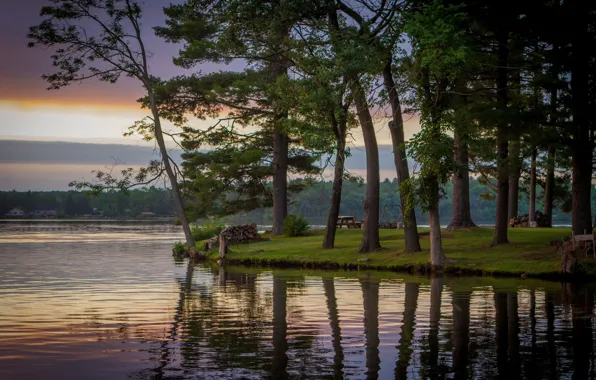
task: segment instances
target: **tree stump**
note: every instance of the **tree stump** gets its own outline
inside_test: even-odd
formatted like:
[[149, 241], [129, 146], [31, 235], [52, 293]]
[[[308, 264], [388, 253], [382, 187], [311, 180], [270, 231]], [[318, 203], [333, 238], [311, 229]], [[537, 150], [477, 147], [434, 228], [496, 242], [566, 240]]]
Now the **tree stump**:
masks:
[[220, 233], [219, 240], [219, 254], [220, 262], [223, 262], [225, 255], [225, 254], [229, 252], [228, 246], [228, 242], [226, 236], [226, 231], [225, 229]]
[[561, 273], [569, 274], [573, 275], [573, 274], [577, 273], [578, 267], [577, 251], [573, 247], [573, 243], [569, 241], [565, 241], [559, 246], [558, 250], [561, 256]]

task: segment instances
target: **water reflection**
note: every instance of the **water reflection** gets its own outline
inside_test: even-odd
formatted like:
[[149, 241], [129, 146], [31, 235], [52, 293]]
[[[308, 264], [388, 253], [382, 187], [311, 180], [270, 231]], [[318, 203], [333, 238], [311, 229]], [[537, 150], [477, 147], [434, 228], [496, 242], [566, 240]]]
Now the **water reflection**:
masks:
[[97, 250], [96, 245], [81, 246], [68, 243], [0, 243], [0, 266], [5, 270], [0, 278], [0, 379], [33, 379], [106, 378], [153, 379], [262, 378], [277, 379], [342, 379], [495, 378], [518, 379], [594, 378], [594, 288], [526, 280], [411, 277], [388, 273], [300, 271], [229, 267], [188, 266], [186, 262], [174, 263], [169, 255], [170, 243], [157, 240], [133, 245], [118, 240]]
[[[386, 378], [388, 368], [395, 379], [436, 378], [558, 378], [562, 377], [593, 378], [592, 331], [594, 293], [591, 288], [575, 289], [549, 284], [549, 288], [526, 288], [506, 289], [456, 285], [457, 291], [450, 286], [459, 279], [434, 278], [430, 279], [410, 278], [405, 281], [385, 281], [373, 273], [342, 277], [325, 274], [231, 268], [213, 269], [198, 267], [186, 294], [180, 296], [185, 301], [180, 323], [184, 326], [176, 338], [175, 331], [169, 339], [181, 341], [179, 368], [175, 359], [162, 358], [171, 373], [178, 371], [177, 376], [207, 378], [211, 377], [284, 379], [289, 378], [354, 378], [369, 379]], [[391, 330], [393, 345], [380, 341], [385, 330]], [[397, 323], [384, 325], [379, 321], [388, 318], [397, 316]], [[393, 361], [383, 361], [388, 355], [395, 357]], [[397, 294], [397, 299], [382, 295]], [[488, 293], [492, 302], [488, 305]]]

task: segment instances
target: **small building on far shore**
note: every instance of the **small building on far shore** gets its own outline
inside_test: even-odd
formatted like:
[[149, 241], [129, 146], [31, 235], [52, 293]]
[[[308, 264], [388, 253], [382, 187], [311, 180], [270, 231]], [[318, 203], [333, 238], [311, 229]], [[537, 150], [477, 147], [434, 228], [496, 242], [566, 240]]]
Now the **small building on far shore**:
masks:
[[20, 207], [15, 207], [11, 209], [5, 214], [5, 217], [10, 218], [22, 218], [26, 216], [25, 211]]
[[56, 218], [57, 214], [57, 210], [54, 208], [46, 207], [42, 207], [34, 210], [33, 217], [36, 218]]
[[140, 217], [154, 217], [157, 215], [153, 212], [141, 212]]

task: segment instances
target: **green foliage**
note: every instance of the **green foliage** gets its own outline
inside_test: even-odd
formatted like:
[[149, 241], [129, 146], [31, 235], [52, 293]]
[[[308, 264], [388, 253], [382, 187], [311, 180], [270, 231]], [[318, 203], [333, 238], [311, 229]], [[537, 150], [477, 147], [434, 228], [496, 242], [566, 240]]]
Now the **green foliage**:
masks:
[[302, 236], [309, 228], [309, 223], [304, 217], [300, 216], [292, 215], [288, 215], [284, 221], [284, 232], [285, 236], [290, 237]]
[[189, 253], [189, 248], [185, 243], [179, 242], [175, 242], [173, 248], [173, 252], [174, 256], [180, 257], [185, 255]]
[[192, 225], [191, 230], [193, 237], [196, 241], [206, 240], [212, 238], [215, 234], [215, 236], [219, 236], [220, 232], [225, 228], [225, 223], [218, 221], [211, 222], [206, 222], [199, 225]]

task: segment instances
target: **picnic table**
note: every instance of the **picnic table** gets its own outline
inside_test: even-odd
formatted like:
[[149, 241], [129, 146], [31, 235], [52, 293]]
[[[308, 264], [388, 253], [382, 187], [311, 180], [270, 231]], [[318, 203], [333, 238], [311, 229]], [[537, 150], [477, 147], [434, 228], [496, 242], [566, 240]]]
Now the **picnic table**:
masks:
[[356, 217], [354, 216], [338, 216], [337, 223], [337, 227], [341, 229], [344, 225], [348, 228], [360, 228], [361, 224], [362, 223], [356, 222]]

